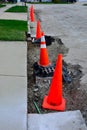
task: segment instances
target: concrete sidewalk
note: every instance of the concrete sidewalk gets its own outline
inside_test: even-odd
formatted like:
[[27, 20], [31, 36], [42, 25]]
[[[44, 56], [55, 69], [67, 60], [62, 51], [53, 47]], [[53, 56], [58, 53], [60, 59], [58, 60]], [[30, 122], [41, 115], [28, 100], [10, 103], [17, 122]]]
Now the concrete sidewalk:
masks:
[[21, 5], [22, 7], [22, 3], [19, 3], [15, 4], [7, 4], [6, 7], [0, 8], [0, 19], [5, 19], [18, 20], [22, 20], [26, 21], [27, 19], [27, 13], [15, 13], [5, 12], [7, 9], [16, 5]]
[[[26, 42], [8, 42], [0, 41], [0, 130], [26, 130], [27, 128], [27, 46]], [[10, 19], [23, 20], [27, 20], [26, 13], [11, 13], [3, 12], [6, 10], [11, 7], [17, 5], [15, 4], [7, 4], [6, 7], [2, 8], [0, 8], [0, 19]]]
[[6, 6], [1, 8], [0, 9], [0, 15], [4, 13], [4, 11], [8, 10], [7, 9], [12, 7], [16, 5], [17, 4], [6, 4]]
[[66, 112], [60, 112], [45, 114], [29, 114], [28, 117], [28, 130], [87, 130], [87, 128], [80, 112], [81, 111], [70, 111]]
[[27, 47], [26, 42], [8, 42], [4, 41], [6, 42], [0, 42], [0, 75], [6, 75], [13, 76], [24, 77], [28, 76], [26, 75], [27, 73], [27, 68], [26, 70], [27, 63], [26, 58], [27, 60], [27, 56], [26, 51]]
[[25, 42], [0, 42], [0, 130], [26, 130], [27, 128], [27, 71], [26, 73], [27, 67], [27, 46]]

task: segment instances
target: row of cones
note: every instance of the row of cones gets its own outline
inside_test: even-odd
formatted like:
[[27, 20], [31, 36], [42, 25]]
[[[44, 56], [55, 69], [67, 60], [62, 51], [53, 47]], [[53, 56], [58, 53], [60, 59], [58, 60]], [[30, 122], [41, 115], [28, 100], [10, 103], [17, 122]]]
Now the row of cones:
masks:
[[[66, 102], [64, 98], [62, 96], [62, 54], [59, 54], [58, 57], [56, 64], [55, 70], [54, 73], [50, 87], [49, 91], [48, 96], [45, 96], [43, 102], [42, 107], [47, 109], [60, 110], [62, 111], [65, 110], [65, 106]], [[43, 32], [41, 32], [40, 21], [37, 21], [36, 34], [36, 39], [42, 38], [41, 39], [40, 48], [40, 59], [38, 63], [41, 66], [46, 67], [50, 65], [51, 63], [48, 56], [48, 52], [46, 46], [45, 37]], [[32, 5], [30, 9], [31, 10], [30, 13], [31, 21], [34, 22], [34, 8]], [[33, 16], [32, 14], [33, 11]]]
[[[38, 19], [36, 27], [36, 39], [42, 38], [41, 37], [41, 32], [40, 21]], [[30, 17], [29, 18], [30, 22], [33, 22], [31, 23], [35, 22], [34, 12], [34, 8], [33, 4], [30, 8]]]
[[[59, 54], [58, 57], [56, 64], [55, 70], [54, 73], [50, 87], [50, 89], [48, 95], [49, 96], [45, 96], [44, 99], [42, 106], [44, 108], [49, 109], [58, 110], [62, 111], [65, 110], [65, 106], [66, 102], [64, 98], [62, 96], [62, 54]], [[44, 34], [43, 32], [41, 37], [40, 52], [40, 59], [39, 64], [44, 67], [47, 66], [49, 66], [51, 64], [49, 60], [48, 53], [46, 48], [46, 44]]]

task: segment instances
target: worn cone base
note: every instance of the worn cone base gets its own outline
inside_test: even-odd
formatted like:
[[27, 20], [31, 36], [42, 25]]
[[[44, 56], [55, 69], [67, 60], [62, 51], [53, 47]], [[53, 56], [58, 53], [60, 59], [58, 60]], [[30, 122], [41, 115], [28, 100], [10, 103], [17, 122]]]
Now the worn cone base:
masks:
[[63, 97], [62, 99], [62, 103], [60, 105], [56, 106], [49, 104], [48, 104], [47, 100], [48, 96], [45, 96], [44, 99], [42, 106], [42, 107], [46, 109], [55, 110], [64, 111], [65, 109], [66, 103], [66, 101]]

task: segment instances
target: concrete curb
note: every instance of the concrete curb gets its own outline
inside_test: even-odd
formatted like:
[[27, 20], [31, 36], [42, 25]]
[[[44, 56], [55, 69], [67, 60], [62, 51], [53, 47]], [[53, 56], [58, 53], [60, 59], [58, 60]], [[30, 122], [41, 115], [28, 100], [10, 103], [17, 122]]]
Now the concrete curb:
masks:
[[83, 119], [80, 111], [78, 110], [76, 111], [60, 112], [55, 113], [43, 114], [28, 114], [28, 130], [87, 130], [87, 128], [85, 124], [84, 119]]

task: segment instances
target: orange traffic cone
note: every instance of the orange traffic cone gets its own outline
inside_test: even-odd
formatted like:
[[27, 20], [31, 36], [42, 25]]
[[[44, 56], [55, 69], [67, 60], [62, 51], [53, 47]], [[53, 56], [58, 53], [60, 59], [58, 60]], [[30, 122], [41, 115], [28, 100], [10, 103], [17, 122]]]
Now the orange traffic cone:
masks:
[[41, 30], [40, 21], [38, 19], [37, 23], [36, 32], [36, 39], [42, 38], [41, 37]]
[[44, 34], [43, 32], [41, 38], [40, 51], [40, 58], [39, 65], [45, 67], [50, 65], [50, 62], [48, 57], [48, 53], [46, 48], [46, 44]]
[[55, 110], [60, 110], [61, 111], [65, 110], [65, 106], [66, 102], [64, 98], [62, 96], [62, 54], [60, 54], [59, 53], [58, 58], [55, 69], [52, 81], [50, 86], [50, 90], [49, 91], [48, 96], [45, 96], [44, 99], [42, 106], [44, 108]]
[[34, 9], [33, 4], [30, 8], [30, 21], [33, 22], [35, 21], [34, 14]]

